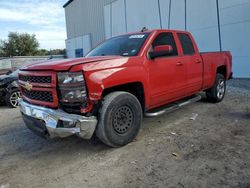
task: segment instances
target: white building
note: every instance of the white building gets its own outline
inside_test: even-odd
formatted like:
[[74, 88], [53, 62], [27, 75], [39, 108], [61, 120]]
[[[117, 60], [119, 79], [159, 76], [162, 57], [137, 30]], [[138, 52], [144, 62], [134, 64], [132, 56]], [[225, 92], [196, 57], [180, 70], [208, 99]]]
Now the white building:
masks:
[[149, 29], [164, 28], [185, 30], [189, 31], [194, 35], [201, 52], [225, 50], [229, 50], [233, 53], [234, 73], [236, 77], [250, 77], [250, 11], [250, 0], [70, 0], [64, 5], [66, 18], [67, 36], [66, 45], [68, 57], [78, 57], [84, 55], [92, 48], [107, 38], [128, 32], [140, 31], [144, 26]]

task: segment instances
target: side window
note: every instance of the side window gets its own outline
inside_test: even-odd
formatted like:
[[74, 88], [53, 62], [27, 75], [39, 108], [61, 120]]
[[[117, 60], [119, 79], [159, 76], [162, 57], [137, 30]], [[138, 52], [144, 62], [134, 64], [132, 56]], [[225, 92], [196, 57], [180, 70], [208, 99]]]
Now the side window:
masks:
[[172, 33], [162, 33], [158, 35], [154, 41], [153, 40], [152, 47], [155, 48], [156, 46], [163, 45], [171, 45], [173, 49], [173, 54], [172, 52], [171, 56], [178, 56], [178, 53], [176, 45], [175, 40]]
[[179, 33], [178, 32], [178, 36], [181, 43], [184, 55], [190, 55], [195, 54], [195, 51], [192, 40], [191, 39], [187, 34]]

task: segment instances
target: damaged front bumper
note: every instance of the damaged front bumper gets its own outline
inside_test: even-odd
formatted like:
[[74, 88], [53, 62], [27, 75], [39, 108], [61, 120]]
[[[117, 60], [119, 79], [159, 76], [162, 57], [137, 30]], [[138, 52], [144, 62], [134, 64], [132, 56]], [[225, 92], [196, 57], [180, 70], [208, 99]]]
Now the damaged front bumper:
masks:
[[61, 110], [55, 110], [51, 109], [30, 104], [26, 102], [21, 99], [19, 102], [21, 112], [26, 126], [38, 134], [44, 136], [51, 138], [62, 137], [60, 138], [67, 137], [73, 135], [77, 135], [82, 138], [87, 139], [91, 138], [95, 130], [97, 123], [97, 118], [93, 116], [91, 117], [87, 117], [73, 114], [69, 114]]

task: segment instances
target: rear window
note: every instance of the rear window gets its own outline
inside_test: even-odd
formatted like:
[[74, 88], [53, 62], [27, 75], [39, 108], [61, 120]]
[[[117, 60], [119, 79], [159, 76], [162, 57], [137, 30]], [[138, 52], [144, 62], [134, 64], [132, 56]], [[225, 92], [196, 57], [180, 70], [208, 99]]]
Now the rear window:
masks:
[[195, 54], [195, 50], [191, 39], [189, 36], [189, 35], [181, 33], [178, 33], [178, 36], [181, 43], [184, 55], [190, 55]]

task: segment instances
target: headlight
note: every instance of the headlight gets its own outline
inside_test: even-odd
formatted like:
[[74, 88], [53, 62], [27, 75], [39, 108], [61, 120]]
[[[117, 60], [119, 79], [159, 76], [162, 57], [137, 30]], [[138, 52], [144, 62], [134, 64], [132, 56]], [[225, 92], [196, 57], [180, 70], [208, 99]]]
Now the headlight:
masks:
[[59, 85], [65, 84], [63, 85], [76, 83], [83, 82], [84, 82], [83, 73], [81, 72], [75, 72], [71, 73], [65, 72], [66, 73], [63, 72], [59, 73], [58, 74], [58, 79]]
[[84, 102], [86, 99], [86, 90], [84, 78], [82, 72], [76, 72], [72, 73], [64, 72], [66, 73], [63, 72], [59, 73], [58, 74], [58, 85], [60, 90], [61, 98], [61, 102], [68, 103], [75, 103]]

